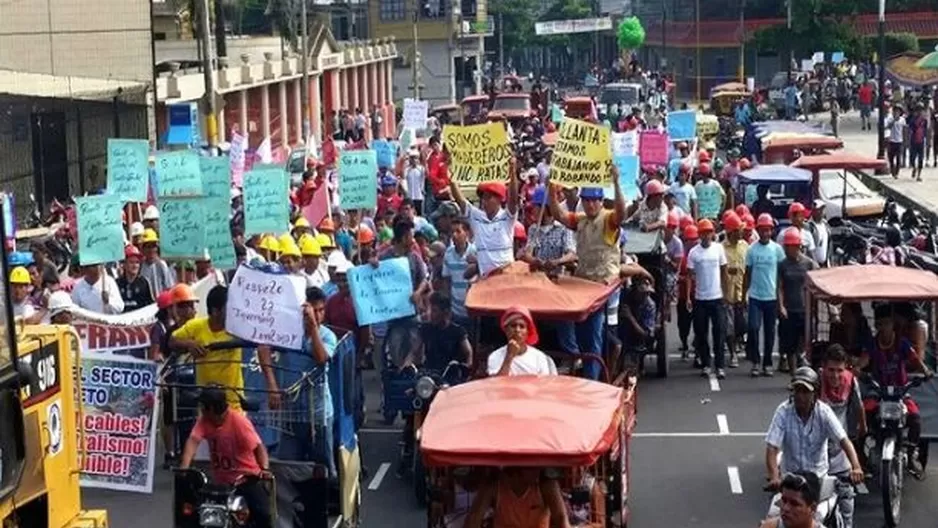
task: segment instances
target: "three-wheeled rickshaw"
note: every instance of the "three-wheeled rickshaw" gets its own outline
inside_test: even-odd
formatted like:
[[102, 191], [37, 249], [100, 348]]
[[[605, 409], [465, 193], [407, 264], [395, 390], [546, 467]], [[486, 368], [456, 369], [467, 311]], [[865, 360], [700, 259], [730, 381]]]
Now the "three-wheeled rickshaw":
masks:
[[814, 195], [812, 180], [812, 174], [806, 170], [783, 165], [760, 165], [739, 173], [735, 193], [736, 203], [744, 203], [751, 208], [758, 201], [760, 189], [765, 191], [765, 198], [771, 201], [772, 207], [768, 210], [759, 210], [771, 214], [776, 221], [780, 230], [789, 225], [788, 210], [792, 203], [799, 202], [810, 210]]
[[[640, 266], [650, 273], [654, 281], [654, 292], [653, 297], [657, 310], [658, 317], [654, 337], [651, 344], [634, 348], [628, 343], [622, 343], [625, 360], [637, 366], [639, 374], [644, 374], [646, 356], [653, 355], [656, 361], [656, 376], [663, 378], [669, 375], [669, 362], [666, 337], [666, 316], [670, 311], [670, 301], [666, 286], [665, 276], [667, 271], [666, 250], [661, 231], [644, 232], [634, 228], [627, 228], [624, 232], [625, 242], [622, 250], [629, 255], [634, 256]], [[626, 323], [620, 315], [619, 322], [620, 327]]]
[[744, 83], [731, 82], [718, 85], [711, 89], [710, 98], [710, 110], [716, 115], [720, 117], [733, 117], [736, 104], [752, 96], [752, 94]]
[[[865, 347], [860, 344], [864, 339], [876, 339], [875, 335], [864, 338], [859, 329], [867, 325], [864, 309], [871, 303], [911, 303], [927, 322], [924, 350], [914, 350], [934, 369], [935, 303], [938, 299], [938, 276], [931, 272], [912, 268], [880, 265], [853, 265], [828, 268], [808, 272], [806, 284], [806, 317], [805, 342], [815, 358], [821, 358], [829, 345], [836, 342], [853, 354]], [[879, 484], [886, 526], [892, 528], [898, 526], [901, 515], [902, 491], [910, 465], [911, 454], [917, 446], [919, 454], [918, 460], [923, 471], [927, 463], [929, 442], [938, 440], [938, 383], [911, 375], [905, 386], [882, 387], [866, 375], [861, 377], [864, 396], [878, 401], [875, 417], [868, 425], [869, 434], [858, 449], [867, 454], [868, 465]], [[908, 440], [908, 413], [904, 395], [911, 396], [919, 408], [921, 419], [921, 443], [913, 446]], [[897, 305], [893, 304], [893, 315], [900, 316]]]
[[841, 149], [843, 145], [843, 141], [829, 133], [821, 127], [794, 121], [764, 121], [753, 123], [747, 127], [743, 140], [743, 154], [751, 160], [757, 160], [763, 164], [781, 163], [788, 164], [797, 159], [796, 153], [803, 155], [819, 154]]
[[499, 527], [498, 495], [496, 491], [493, 504], [484, 504], [482, 497], [491, 497], [506, 472], [525, 471], [534, 480], [532, 486], [555, 482], [563, 499], [563, 513], [574, 527], [610, 528], [627, 526], [630, 508], [630, 440], [636, 416], [634, 377], [624, 387], [567, 376], [501, 376], [475, 381], [441, 391], [421, 429], [421, 454], [429, 475], [430, 502], [428, 508], [427, 528], [458, 528], [464, 526], [471, 513], [476, 520], [483, 516], [482, 527]]
[[[267, 391], [256, 350], [257, 344], [239, 340], [208, 345], [208, 359], [214, 351], [241, 349], [244, 386], [241, 392], [242, 409], [254, 425], [269, 454], [273, 480], [265, 485], [270, 495], [273, 527], [285, 526], [311, 528], [357, 527], [360, 523], [362, 461], [357, 432], [362, 403], [354, 334], [339, 329], [332, 329], [339, 339], [334, 356], [328, 362], [328, 373], [322, 366], [300, 372], [280, 364], [289, 364], [288, 355], [299, 355], [302, 351], [272, 348], [273, 367], [281, 393], [280, 407], [269, 408]], [[176, 528], [201, 528], [202, 506], [220, 491], [237, 497], [237, 490], [211, 484], [203, 470], [210, 466], [207, 446], [204, 442], [197, 453], [195, 469], [175, 471], [173, 510]], [[198, 416], [198, 394], [205, 387], [194, 384], [193, 363], [170, 358], [161, 373], [162, 386], [173, 394], [169, 402], [174, 419], [176, 452], [180, 452]], [[332, 455], [336, 471], [333, 475], [326, 464], [311, 452], [324, 448], [314, 431], [317, 387], [327, 378], [332, 402]], [[236, 503], [221, 501], [214, 508], [231, 509]], [[219, 363], [223, 360], [202, 359], [203, 363]]]

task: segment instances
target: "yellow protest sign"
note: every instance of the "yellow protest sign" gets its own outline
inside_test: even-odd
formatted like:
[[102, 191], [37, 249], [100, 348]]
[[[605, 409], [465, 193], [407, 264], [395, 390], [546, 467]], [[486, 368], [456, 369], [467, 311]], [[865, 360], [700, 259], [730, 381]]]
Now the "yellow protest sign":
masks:
[[575, 119], [566, 118], [561, 123], [556, 144], [553, 153], [550, 169], [551, 182], [569, 186], [603, 186], [611, 183], [610, 168], [612, 164], [610, 145], [610, 131], [602, 126]]
[[499, 122], [467, 126], [445, 125], [443, 131], [443, 141], [450, 158], [449, 169], [452, 180], [461, 183], [470, 183], [474, 184], [493, 181], [505, 181], [509, 179], [509, 172], [512, 149], [503, 125]]

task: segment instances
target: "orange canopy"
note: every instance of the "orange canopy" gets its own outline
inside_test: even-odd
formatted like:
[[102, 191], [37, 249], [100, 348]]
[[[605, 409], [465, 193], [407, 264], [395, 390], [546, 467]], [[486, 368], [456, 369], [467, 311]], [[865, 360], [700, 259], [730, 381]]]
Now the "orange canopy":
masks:
[[938, 300], [938, 276], [929, 271], [900, 267], [880, 265], [858, 265], [828, 268], [807, 272], [807, 288], [815, 297], [843, 302], [853, 302], [878, 300], [895, 301], [915, 301]]
[[794, 161], [790, 166], [805, 169], [811, 171], [831, 169], [852, 169], [856, 170], [865, 169], [879, 169], [886, 166], [886, 161], [874, 158], [846, 152], [834, 152], [825, 154], [803, 156]]
[[791, 150], [795, 149], [806, 150], [828, 150], [839, 149], [843, 147], [843, 142], [838, 138], [831, 136], [803, 136], [799, 137], [785, 137], [771, 138], [764, 142], [763, 151], [774, 150]]
[[507, 308], [516, 305], [528, 307], [535, 319], [549, 319], [581, 322], [602, 306], [619, 286], [619, 281], [606, 285], [562, 275], [554, 282], [543, 273], [532, 273], [524, 262], [516, 262], [502, 273], [488, 277], [476, 283], [469, 290], [466, 300], [466, 306], [474, 316], [498, 316]]
[[467, 383], [440, 391], [435, 398], [421, 429], [421, 451], [425, 463], [430, 466], [583, 466], [594, 464], [600, 456], [617, 446], [624, 394], [623, 389], [599, 382], [569, 376], [500, 376]]

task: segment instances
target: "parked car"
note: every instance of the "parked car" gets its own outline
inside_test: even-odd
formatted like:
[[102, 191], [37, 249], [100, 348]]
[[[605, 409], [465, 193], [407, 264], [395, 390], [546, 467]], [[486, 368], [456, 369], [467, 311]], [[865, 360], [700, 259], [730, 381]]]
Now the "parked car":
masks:
[[829, 219], [843, 216], [844, 195], [846, 190], [846, 204], [847, 216], [852, 219], [868, 217], [876, 217], [881, 216], [885, 208], [885, 199], [867, 187], [852, 170], [823, 170], [819, 172], [818, 189], [818, 197], [825, 202], [825, 216]]

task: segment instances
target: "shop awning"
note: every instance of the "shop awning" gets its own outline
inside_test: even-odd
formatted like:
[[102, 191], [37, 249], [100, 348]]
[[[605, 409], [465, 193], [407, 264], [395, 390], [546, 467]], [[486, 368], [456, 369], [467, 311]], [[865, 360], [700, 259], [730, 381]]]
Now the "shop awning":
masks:
[[134, 81], [53, 75], [0, 69], [0, 94], [24, 97], [34, 97], [68, 99], [76, 99], [90, 101], [106, 101], [118, 96], [140, 95], [146, 92], [148, 84]]

